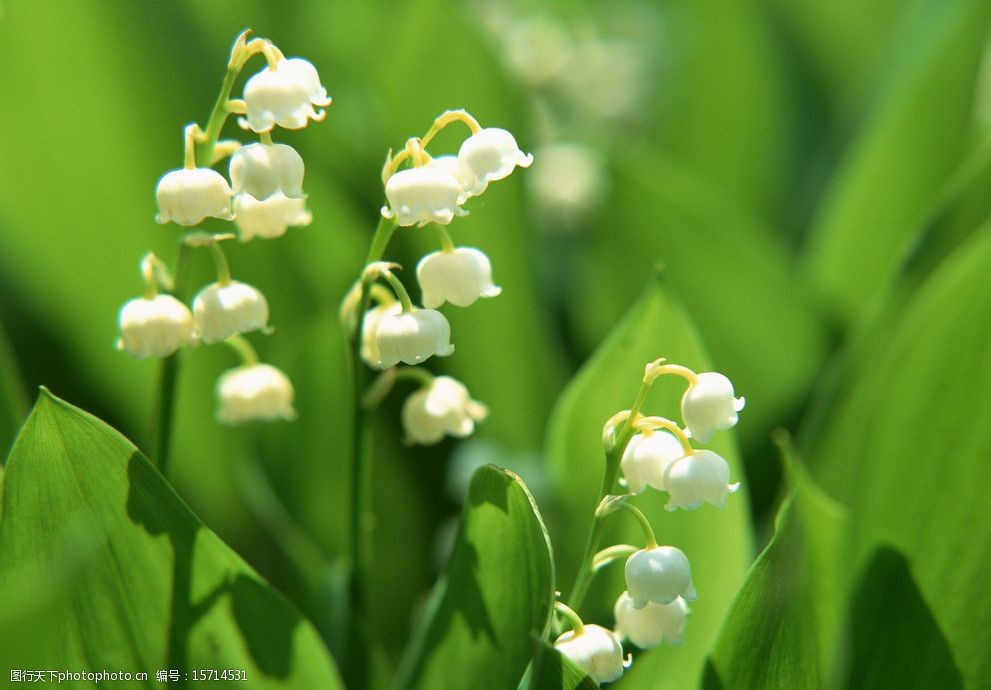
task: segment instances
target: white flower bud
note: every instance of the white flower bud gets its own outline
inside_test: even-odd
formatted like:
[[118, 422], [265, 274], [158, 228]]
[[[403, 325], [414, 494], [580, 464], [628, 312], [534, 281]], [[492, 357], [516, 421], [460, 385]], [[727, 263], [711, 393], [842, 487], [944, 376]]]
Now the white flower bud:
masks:
[[432, 309], [418, 309], [411, 313], [382, 314], [374, 328], [375, 348], [378, 354], [378, 359], [375, 366], [384, 370], [401, 362], [412, 365], [421, 363], [433, 355], [448, 356], [454, 351], [454, 347], [450, 342], [450, 326], [445, 317], [439, 312]]
[[677, 597], [669, 604], [648, 603], [642, 608], [636, 608], [628, 592], [622, 592], [614, 607], [616, 633], [625, 637], [634, 644], [643, 649], [649, 649], [657, 646], [664, 642], [674, 645], [680, 644], [683, 640], [686, 621], [689, 612], [687, 604], [683, 598]]
[[745, 402], [744, 397], [734, 398], [734, 387], [726, 376], [715, 372], [705, 372], [697, 375], [697, 382], [689, 387], [682, 398], [682, 415], [685, 423], [689, 428], [693, 437], [701, 443], [709, 442], [716, 430], [727, 429], [735, 425], [738, 420], [738, 412], [743, 409]]
[[530, 167], [534, 156], [522, 152], [512, 134], [504, 129], [496, 128], [485, 128], [467, 138], [460, 147], [458, 157], [471, 168], [477, 179], [476, 185], [471, 189], [471, 193], [477, 196], [485, 190], [489, 182], [505, 178], [517, 167]]
[[438, 376], [428, 385], [410, 395], [404, 403], [402, 411], [402, 422], [408, 443], [427, 445], [439, 442], [445, 434], [457, 437], [466, 437], [474, 431], [475, 422], [484, 420], [488, 413], [486, 406], [470, 398], [468, 391], [462, 383], [453, 378], [445, 376]]
[[281, 191], [286, 197], [299, 198], [304, 196], [302, 186], [305, 168], [302, 157], [292, 147], [282, 144], [253, 143], [242, 147], [231, 156], [229, 167], [232, 188], [234, 195], [248, 194], [258, 200], [263, 200]]
[[226, 284], [213, 283], [202, 289], [193, 300], [194, 329], [198, 337], [209, 344], [221, 341], [237, 333], [244, 333], [265, 328], [268, 320], [269, 310], [267, 301], [262, 293], [250, 285], [237, 281], [232, 281]]
[[642, 608], [650, 602], [661, 604], [670, 604], [678, 595], [689, 601], [698, 598], [691, 580], [690, 564], [682, 551], [672, 546], [658, 546], [650, 549], [642, 549], [632, 554], [627, 561], [625, 568], [627, 590], [635, 608]]
[[648, 485], [660, 491], [665, 491], [664, 472], [671, 463], [683, 456], [685, 451], [676, 437], [667, 431], [658, 430], [634, 435], [630, 440], [624, 452], [621, 462], [621, 468], [629, 490], [634, 493], [641, 493]]
[[153, 357], [165, 357], [175, 352], [184, 345], [192, 341], [193, 317], [186, 305], [170, 295], [161, 294], [149, 299], [143, 298], [133, 299], [124, 304], [119, 313], [119, 325], [122, 336], [116, 345], [120, 348], [139, 358]]
[[267, 364], [256, 364], [239, 367], [225, 372], [219, 379], [217, 385], [218, 408], [216, 415], [220, 422], [228, 424], [238, 424], [258, 420], [294, 419], [296, 415], [293, 405], [294, 392], [292, 384], [286, 375], [277, 368]]
[[482, 297], [494, 297], [499, 295], [503, 289], [493, 284], [491, 263], [486, 255], [478, 249], [460, 246], [452, 251], [439, 251], [424, 256], [418, 264], [416, 273], [423, 295], [423, 305], [429, 308], [439, 307], [446, 301], [461, 308], [469, 306]]
[[271, 239], [284, 235], [288, 227], [307, 226], [312, 220], [312, 215], [305, 207], [305, 199], [288, 197], [280, 191], [263, 200], [259, 200], [248, 194], [241, 194], [234, 198], [234, 211], [241, 241], [248, 241], [256, 236], [265, 239]]
[[385, 190], [389, 205], [380, 211], [385, 218], [396, 218], [399, 226], [406, 227], [416, 224], [422, 226], [430, 222], [447, 225], [457, 216], [467, 215], [467, 211], [461, 208], [462, 187], [457, 178], [447, 171], [426, 166], [402, 170], [391, 176], [386, 183]]
[[305, 127], [310, 119], [318, 121], [325, 117], [325, 110], [315, 110], [313, 106], [326, 107], [331, 102], [322, 86], [312, 64], [300, 57], [287, 60], [280, 60], [274, 67], [268, 66], [248, 79], [243, 90], [247, 116], [239, 120], [242, 126], [257, 132], [268, 132], [276, 125], [289, 129], [299, 129]]
[[676, 460], [667, 466], [664, 477], [665, 485], [670, 497], [665, 509], [669, 511], [674, 511], [679, 508], [686, 510], [693, 510], [701, 506], [703, 502], [724, 508], [729, 494], [739, 489], [739, 483], [728, 484], [730, 469], [726, 460], [714, 452], [702, 449]]
[[555, 648], [579, 666], [597, 683], [611, 682], [621, 677], [627, 665], [624, 661], [622, 646], [614, 632], [595, 624], [588, 624], [583, 627], [581, 632], [577, 634], [573, 631], [564, 632], [555, 642]]
[[381, 359], [376, 340], [376, 332], [380, 321], [384, 315], [394, 316], [400, 314], [402, 310], [401, 304], [397, 301], [388, 304], [375, 306], [364, 313], [362, 324], [362, 341], [360, 349], [360, 356], [370, 367], [378, 367]]
[[232, 191], [226, 179], [216, 171], [208, 168], [172, 170], [163, 175], [157, 183], [156, 196], [159, 212], [156, 217], [156, 221], [161, 224], [173, 222], [183, 226], [195, 225], [208, 217], [218, 218], [224, 220], [232, 220], [231, 203]]
[[449, 173], [455, 177], [459, 183], [461, 191], [458, 201], [459, 204], [463, 204], [471, 195], [471, 190], [475, 188], [477, 184], [477, 178], [473, 171], [466, 163], [456, 156], [452, 155], [444, 155], [430, 160], [424, 167], [438, 170]]
[[542, 146], [536, 153], [540, 162], [527, 177], [528, 187], [542, 211], [558, 225], [579, 221], [592, 212], [602, 203], [608, 190], [608, 179], [602, 155], [586, 144], [559, 142]]

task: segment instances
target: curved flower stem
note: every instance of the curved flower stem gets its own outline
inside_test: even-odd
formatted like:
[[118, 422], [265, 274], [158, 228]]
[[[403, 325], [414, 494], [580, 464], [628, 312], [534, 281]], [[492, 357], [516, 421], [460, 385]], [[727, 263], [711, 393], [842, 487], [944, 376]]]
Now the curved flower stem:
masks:
[[555, 610], [566, 618], [571, 626], [575, 636], [582, 634], [584, 630], [584, 623], [578, 614], [572, 608], [557, 600], [554, 604]]
[[[167, 476], [170, 458], [172, 427], [174, 414], [175, 396], [179, 370], [179, 353], [175, 353], [160, 360], [150, 447], [161, 474]], [[183, 301], [185, 277], [191, 247], [186, 242], [180, 242], [176, 263], [172, 293], [178, 300]]]
[[225, 339], [224, 343], [234, 350], [241, 360], [242, 366], [253, 366], [259, 364], [259, 358], [255, 349], [243, 335], [239, 334], [235, 334]]
[[657, 547], [657, 541], [649, 521], [642, 511], [635, 506], [627, 502], [622, 502], [619, 507], [631, 513], [638, 521], [643, 531], [646, 544], [646, 549], [652, 549]]
[[630, 555], [639, 550], [639, 548], [628, 544], [618, 544], [606, 548], [595, 554], [592, 563], [592, 568], [596, 572], [607, 566], [616, 560]]
[[[362, 403], [367, 383], [367, 369], [360, 355], [364, 322], [363, 316], [370, 306], [373, 278], [362, 277], [357, 326], [349, 342], [352, 386], [352, 407], [353, 411], [351, 465], [350, 546], [349, 608], [350, 618], [342, 657], [343, 673], [348, 687], [368, 687], [367, 680], [371, 665], [369, 656], [367, 627], [368, 607], [366, 588], [372, 569], [371, 558], [371, 543], [373, 519], [370, 507], [371, 491], [371, 427], [368, 421], [369, 412]], [[380, 261], [397, 226], [394, 219], [381, 218], [378, 224], [364, 265]]]

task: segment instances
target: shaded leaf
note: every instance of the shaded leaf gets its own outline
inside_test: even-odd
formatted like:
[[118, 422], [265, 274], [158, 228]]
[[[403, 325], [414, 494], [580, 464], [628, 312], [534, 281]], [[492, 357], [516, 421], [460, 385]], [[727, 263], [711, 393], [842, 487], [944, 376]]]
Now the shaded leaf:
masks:
[[[0, 618], [0, 657], [7, 668], [97, 670], [112, 668], [153, 673], [159, 669], [243, 669], [252, 687], [277, 688], [341, 687], [336, 670], [312, 625], [200, 522], [132, 443], [99, 420], [43, 390], [12, 451], [0, 489], [0, 590], [13, 605], [13, 616]], [[41, 643], [17, 644], [23, 638]]]
[[554, 569], [547, 534], [531, 496], [519, 478], [512, 473], [490, 465], [476, 471], [470, 487], [456, 544], [444, 574], [436, 585], [408, 646], [396, 683], [396, 688], [514, 688], [523, 674], [532, 654], [531, 636], [544, 634], [554, 602]]
[[24, 394], [23, 385], [14, 354], [5, 332], [0, 323], [0, 456], [0, 475], [2, 475], [6, 454], [27, 412], [27, 401]]
[[[700, 371], [710, 370], [710, 362], [687, 315], [670, 297], [660, 278], [655, 277], [615, 330], [569, 386], [556, 406], [548, 436], [547, 450], [558, 501], [553, 532], [564, 594], [573, 582], [597, 502], [604, 469], [604, 454], [601, 435], [604, 422], [616, 412], [630, 407], [637, 392], [645, 364], [661, 356]], [[725, 611], [742, 580], [752, 554], [746, 484], [742, 490], [730, 498], [727, 508], [721, 510], [706, 506], [696, 511], [664, 512], [665, 497], [650, 489], [633, 501], [649, 516], [660, 539], [683, 550], [691, 561], [694, 580], [701, 599], [694, 604], [683, 647], [660, 648], [638, 656], [623, 683], [632, 688], [686, 688], [698, 678], [706, 652]], [[579, 613], [590, 622], [610, 624], [614, 602], [625, 588], [621, 566], [614, 565], [599, 573]], [[664, 378], [655, 385], [644, 407], [645, 413], [677, 418], [683, 381]], [[608, 518], [601, 548], [615, 543], [643, 543], [643, 537], [636, 523], [622, 511]], [[738, 455], [732, 433], [722, 432], [708, 446], [730, 461], [733, 480], [743, 479]], [[748, 423], [745, 410], [740, 424]]]

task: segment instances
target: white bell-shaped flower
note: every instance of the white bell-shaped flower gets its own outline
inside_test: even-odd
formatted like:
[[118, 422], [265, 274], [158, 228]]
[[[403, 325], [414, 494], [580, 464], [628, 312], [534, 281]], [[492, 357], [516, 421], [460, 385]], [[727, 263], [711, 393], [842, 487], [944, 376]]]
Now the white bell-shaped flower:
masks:
[[626, 667], [621, 643], [614, 632], [595, 624], [583, 625], [581, 632], [569, 631], [559, 636], [554, 645], [558, 651], [581, 667], [596, 683], [612, 682], [621, 677]]
[[477, 178], [473, 171], [465, 162], [455, 155], [444, 155], [430, 160], [424, 167], [443, 171], [452, 175], [459, 181], [461, 192], [457, 203], [462, 204], [472, 195], [470, 191], [477, 186]]
[[639, 609], [635, 607], [632, 599], [627, 592], [622, 592], [614, 607], [616, 633], [624, 637], [642, 649], [649, 649], [657, 646], [664, 642], [674, 645], [680, 644], [683, 640], [686, 621], [689, 612], [687, 603], [679, 596], [668, 604], [649, 603]]
[[705, 372], [697, 375], [697, 381], [686, 390], [682, 400], [682, 416], [693, 437], [701, 443], [709, 442], [715, 431], [730, 428], [738, 422], [738, 412], [743, 409], [746, 400], [742, 397], [735, 399], [733, 386], [729, 379], [722, 374], [714, 372]]
[[439, 375], [433, 379], [431, 383], [410, 395], [404, 403], [402, 411], [402, 420], [407, 442], [425, 445], [437, 443], [446, 435], [461, 437], [469, 436], [474, 430], [476, 422], [484, 420], [488, 413], [487, 406], [471, 398], [466, 387], [454, 378]]
[[309, 120], [319, 121], [325, 117], [325, 110], [315, 110], [314, 105], [322, 109], [332, 102], [321, 85], [314, 66], [300, 57], [288, 60], [280, 60], [273, 66], [268, 66], [247, 80], [244, 90], [246, 117], [239, 120], [242, 126], [259, 133], [271, 131], [276, 124], [287, 129], [299, 129], [305, 127]]
[[477, 179], [475, 186], [470, 190], [472, 195], [479, 195], [485, 190], [489, 182], [505, 178], [517, 167], [530, 167], [534, 156], [522, 152], [512, 134], [504, 129], [496, 128], [485, 128], [473, 134], [464, 141], [459, 149], [458, 158], [468, 165]]
[[629, 490], [633, 493], [640, 493], [648, 486], [660, 491], [665, 490], [664, 472], [671, 463], [683, 456], [685, 451], [676, 437], [667, 431], [658, 430], [641, 432], [631, 438], [624, 452], [621, 462], [621, 468]]
[[424, 256], [418, 264], [416, 272], [423, 296], [423, 305], [429, 308], [439, 307], [446, 301], [461, 308], [469, 306], [482, 297], [494, 297], [499, 295], [503, 289], [493, 284], [491, 263], [486, 255], [478, 249], [467, 247], [460, 247], [450, 251], [439, 251]]
[[237, 333], [246, 333], [267, 327], [269, 312], [267, 300], [262, 293], [252, 286], [237, 280], [225, 284], [213, 283], [202, 289], [193, 299], [194, 330], [197, 336], [209, 344], [221, 341]]
[[231, 157], [229, 167], [232, 190], [235, 195], [248, 194], [260, 201], [280, 192], [287, 197], [300, 198], [304, 196], [302, 188], [305, 167], [302, 157], [290, 146], [283, 144], [252, 143], [237, 150]]
[[210, 217], [226, 220], [232, 220], [231, 200], [233, 195], [231, 188], [226, 179], [216, 171], [208, 168], [171, 170], [162, 176], [156, 185], [156, 196], [159, 212], [156, 217], [156, 221], [161, 224], [173, 222], [183, 226], [192, 226]]
[[248, 241], [257, 236], [264, 239], [271, 239], [284, 235], [288, 227], [297, 227], [309, 225], [312, 220], [312, 215], [305, 207], [305, 199], [288, 197], [280, 191], [263, 200], [259, 200], [249, 194], [241, 194], [234, 198], [234, 211], [241, 241]]
[[467, 211], [460, 207], [460, 200], [463, 194], [461, 184], [455, 176], [447, 171], [426, 166], [402, 170], [392, 175], [386, 183], [385, 188], [388, 205], [383, 207], [381, 211], [383, 218], [396, 218], [398, 226], [407, 227], [416, 224], [423, 225], [433, 222], [443, 225], [449, 224], [455, 216], [467, 215]]
[[228, 424], [238, 424], [259, 420], [267, 421], [279, 419], [292, 420], [297, 416], [293, 407], [294, 391], [291, 381], [282, 371], [268, 364], [252, 364], [232, 369], [222, 374], [217, 383], [218, 408], [216, 415], [220, 422]]
[[729, 494], [738, 490], [740, 483], [729, 484], [730, 468], [726, 460], [714, 452], [702, 449], [676, 460], [667, 466], [664, 477], [665, 487], [670, 497], [665, 509], [672, 512], [678, 509], [693, 510], [705, 503], [724, 508]]
[[117, 347], [139, 358], [153, 357], [166, 357], [193, 340], [193, 317], [188, 307], [171, 295], [160, 294], [151, 298], [139, 298], [133, 299], [124, 304], [119, 313], [119, 326], [121, 334]]
[[691, 577], [690, 563], [682, 551], [672, 546], [657, 546], [649, 549], [642, 549], [632, 554], [627, 561], [625, 568], [627, 590], [635, 608], [642, 608], [650, 602], [661, 604], [669, 604], [678, 596], [690, 601], [697, 598]]
[[388, 304], [379, 304], [365, 312], [362, 323], [362, 341], [360, 347], [360, 356], [370, 367], [378, 367], [381, 359], [376, 339], [377, 326], [384, 315], [395, 316], [401, 314], [402, 308], [399, 301], [395, 301]]
[[375, 325], [374, 334], [375, 341], [374, 348], [379, 355], [375, 366], [384, 370], [401, 362], [412, 365], [421, 363], [433, 355], [448, 356], [454, 351], [454, 347], [450, 342], [450, 326], [445, 317], [438, 311], [431, 309], [417, 309], [412, 312], [401, 312], [397, 314], [382, 314]]

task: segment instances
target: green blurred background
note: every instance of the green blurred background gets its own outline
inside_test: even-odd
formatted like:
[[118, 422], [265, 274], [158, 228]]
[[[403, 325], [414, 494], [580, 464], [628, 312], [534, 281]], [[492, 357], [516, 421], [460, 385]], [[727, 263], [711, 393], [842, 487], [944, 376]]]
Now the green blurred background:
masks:
[[[652, 2], [228, 1], [4, 0], [0, 25], [0, 317], [18, 373], [5, 376], [29, 400], [39, 384], [102, 418], [147, 450], [156, 366], [115, 351], [117, 309], [141, 291], [138, 258], [150, 248], [168, 261], [175, 257], [177, 228], [154, 224], [154, 185], [161, 173], [181, 164], [183, 125], [208, 117], [234, 36], [245, 27], [314, 63], [334, 100], [325, 122], [275, 136], [303, 154], [313, 224], [278, 239], [231, 247], [234, 276], [260, 287], [270, 300], [275, 334], [251, 339], [265, 360], [285, 370], [296, 384], [298, 421], [228, 430], [213, 422], [215, 377], [236, 361], [224, 348], [201, 347], [183, 355], [171, 482], [199, 517], [325, 630], [331, 624], [326, 583], [346, 546], [348, 405], [346, 357], [337, 304], [360, 268], [381, 204], [380, 168], [387, 150], [424, 131], [445, 108], [465, 107], [485, 125], [508, 128], [536, 161], [469, 204], [471, 215], [452, 224], [454, 240], [487, 251], [504, 294], [464, 310], [447, 310], [458, 352], [430, 369], [459, 377], [492, 412], [472, 440], [424, 448], [402, 448], [396, 394], [379, 417], [374, 486], [377, 516], [375, 626], [388, 658], [395, 659], [442, 561], [444, 537], [466, 487], [467, 466], [488, 461], [520, 470], [560, 536], [541, 452], [553, 402], [565, 384], [628, 309], [660, 261], [668, 289], [694, 320], [711, 360], [749, 401], [738, 430], [757, 546], [766, 541], [781, 494], [780, 461], [768, 434], [779, 425], [798, 433], [815, 473], [831, 493], [858, 479], [859, 458], [812, 448], [871, 360], [854, 354], [870, 352], [936, 266], [975, 233], [991, 212], [991, 80], [986, 62], [988, 2], [969, 0], [677, 0]], [[433, 232], [411, 229], [400, 232], [390, 253], [411, 272], [417, 258], [437, 244]], [[213, 270], [206, 255], [196, 257], [191, 285], [206, 283]], [[22, 411], [11, 410], [0, 429], [8, 445]], [[436, 150], [456, 150], [459, 139], [444, 133]], [[225, 135], [249, 140], [231, 121]]]

